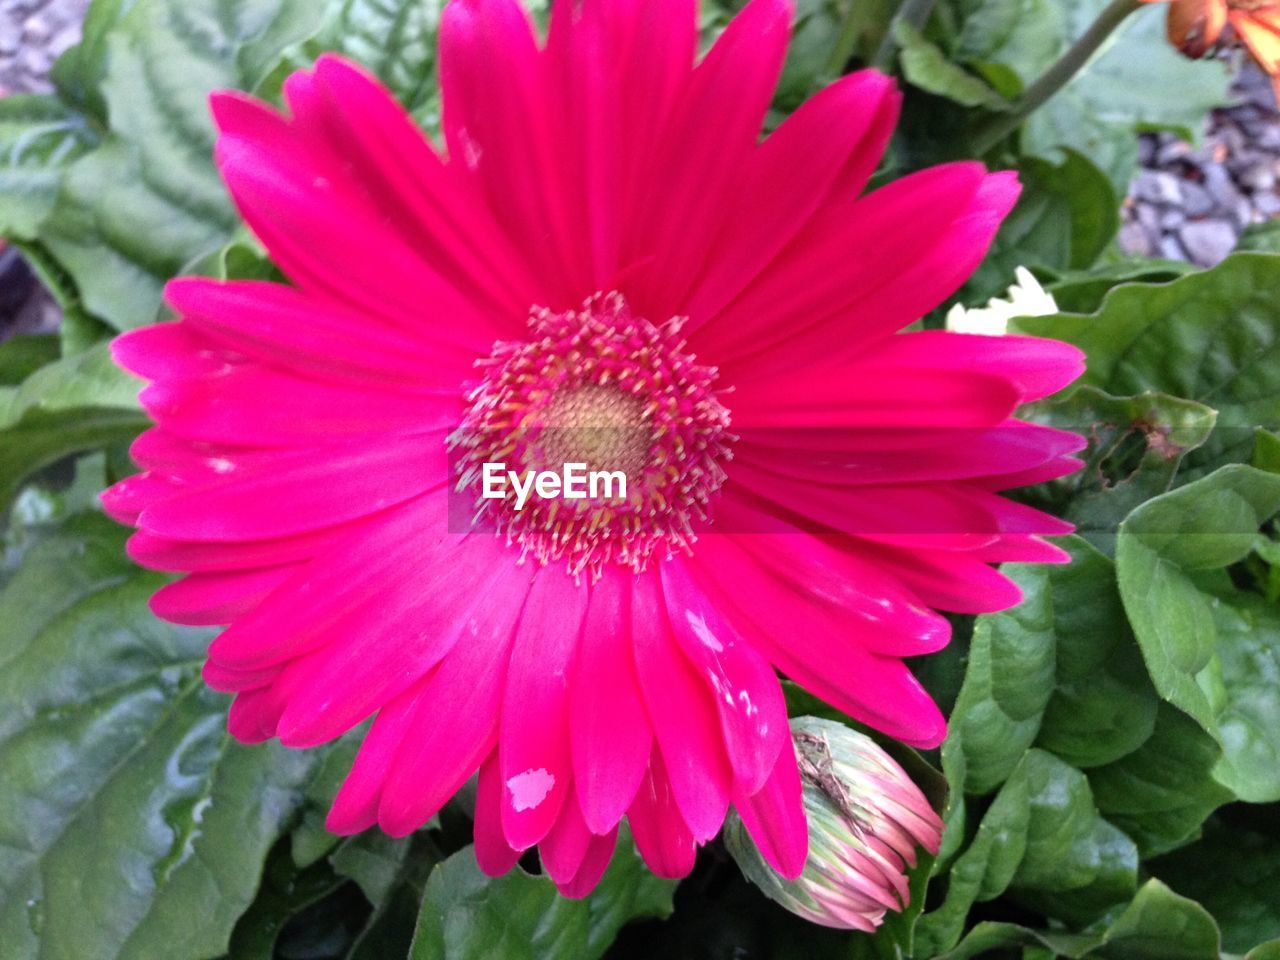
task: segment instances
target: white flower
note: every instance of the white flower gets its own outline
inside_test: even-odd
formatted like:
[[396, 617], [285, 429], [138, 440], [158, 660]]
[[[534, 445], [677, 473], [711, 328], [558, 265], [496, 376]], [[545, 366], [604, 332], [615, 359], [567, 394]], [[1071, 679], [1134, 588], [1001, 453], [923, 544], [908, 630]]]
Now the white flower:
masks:
[[1007, 333], [1009, 321], [1015, 317], [1030, 316], [1043, 316], [1058, 313], [1059, 309], [1052, 295], [1046, 292], [1033, 275], [1024, 267], [1018, 267], [1015, 273], [1016, 283], [1009, 288], [1007, 299], [991, 298], [986, 307], [966, 309], [962, 304], [955, 304], [946, 316], [946, 329], [953, 332], [999, 336]]

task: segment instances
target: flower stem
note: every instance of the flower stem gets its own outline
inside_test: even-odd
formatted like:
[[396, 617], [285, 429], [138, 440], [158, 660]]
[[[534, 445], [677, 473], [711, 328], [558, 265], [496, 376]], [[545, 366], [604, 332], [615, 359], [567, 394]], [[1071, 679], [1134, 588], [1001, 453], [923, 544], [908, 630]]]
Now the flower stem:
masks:
[[873, 66], [884, 72], [889, 72], [892, 68], [897, 45], [895, 37], [895, 27], [897, 22], [904, 22], [919, 31], [925, 28], [937, 0], [904, 0], [889, 26], [873, 60]]
[[975, 131], [972, 143], [974, 155], [981, 156], [1017, 129], [1034, 112], [1047, 102], [1081, 70], [1118, 26], [1142, 5], [1140, 0], [1113, 0], [1082, 35], [1033, 83], [1026, 90], [1012, 111], [994, 117]]

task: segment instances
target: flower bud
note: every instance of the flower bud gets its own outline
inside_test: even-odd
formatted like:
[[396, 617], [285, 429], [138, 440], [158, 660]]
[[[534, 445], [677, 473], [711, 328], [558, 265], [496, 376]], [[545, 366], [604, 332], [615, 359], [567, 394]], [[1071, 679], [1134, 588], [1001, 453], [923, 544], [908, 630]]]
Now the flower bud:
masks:
[[935, 855], [939, 848], [943, 824], [922, 793], [897, 763], [871, 739], [837, 722], [804, 716], [790, 722], [801, 775], [809, 835], [809, 854], [803, 873], [794, 881], [785, 880], [763, 860], [736, 814], [727, 823], [724, 834], [726, 846], [743, 871], [766, 895], [800, 917], [825, 926], [873, 932], [882, 922], [887, 911], [902, 911], [909, 903], [908, 869], [916, 865], [918, 845]]
[[1170, 4], [1167, 21], [1167, 32], [1170, 43], [1189, 58], [1200, 59], [1217, 42], [1227, 22], [1227, 3], [1222, 0], [1175, 0]]

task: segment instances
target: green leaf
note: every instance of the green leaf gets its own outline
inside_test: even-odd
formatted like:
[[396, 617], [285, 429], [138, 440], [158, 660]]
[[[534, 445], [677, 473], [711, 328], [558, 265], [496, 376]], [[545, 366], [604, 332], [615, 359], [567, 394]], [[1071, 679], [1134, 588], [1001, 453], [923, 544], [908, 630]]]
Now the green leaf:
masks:
[[1087, 157], [1066, 149], [1057, 163], [1038, 157], [1024, 158], [1018, 166], [1023, 189], [1017, 205], [1004, 222], [988, 256], [960, 295], [965, 303], [975, 304], [1002, 292], [1011, 284], [1017, 266], [1028, 266], [1043, 270], [1081, 270], [1091, 267], [1111, 241], [1119, 227], [1119, 200], [1107, 179]]
[[1106, 932], [1101, 945], [1090, 954], [1120, 960], [1218, 960], [1220, 948], [1219, 932], [1211, 915], [1200, 905], [1176, 894], [1158, 880], [1152, 879], [1144, 885], [1132, 902]]
[[[1186, 139], [1197, 139], [1205, 115], [1214, 107], [1229, 103], [1230, 74], [1220, 62], [1190, 60], [1177, 53], [1165, 38], [1163, 5], [1138, 11], [1114, 33], [1102, 51], [1072, 81], [1030, 117], [1022, 132], [1021, 145], [1024, 153], [1045, 154], [1057, 147], [1070, 147], [1090, 157], [1105, 172], [1119, 195], [1124, 195], [1136, 164], [1137, 131], [1170, 128]], [[1058, 0], [1068, 19], [1068, 36], [1079, 37], [1109, 0]]]
[[276, 955], [276, 944], [287, 923], [300, 912], [322, 900], [344, 882], [325, 863], [317, 864], [305, 869], [298, 868], [282, 845], [278, 844], [267, 861], [261, 885], [253, 902], [237, 921], [230, 939], [227, 960], [272, 960]]
[[1274, 254], [1280, 254], [1280, 220], [1269, 220], [1262, 223], [1254, 224], [1247, 227], [1239, 239], [1235, 249], [1239, 252], [1256, 252]]
[[1010, 776], [1032, 744], [1048, 750], [1075, 766], [1090, 767], [1109, 763], [1135, 750], [1152, 735], [1158, 702], [1128, 628], [1109, 559], [1073, 537], [1063, 542], [1072, 555], [1072, 563], [1062, 566], [1008, 564], [1003, 570], [1022, 590], [1024, 602], [1010, 610], [977, 618], [965, 682], [952, 714], [951, 732], [943, 748], [943, 764], [953, 782], [970, 794], [989, 794]]
[[148, 612], [147, 598], [165, 579], [136, 569], [123, 554], [124, 531], [98, 515], [83, 515], [33, 546], [0, 595], [0, 697], [6, 705], [0, 724], [0, 939], [7, 959], [88, 960], [155, 957], [183, 960], [215, 956], [225, 950], [234, 922], [254, 897], [263, 860], [300, 800], [312, 755], [273, 747], [237, 745], [226, 731], [226, 699], [206, 689], [198, 673], [210, 633], [163, 625]]
[[1176, 894], [1154, 878], [1146, 883], [1120, 915], [1100, 934], [1069, 936], [1056, 931], [1034, 930], [1008, 923], [981, 923], [958, 946], [941, 960], [963, 960], [985, 956], [1001, 947], [1043, 947], [1050, 957], [1063, 957], [1078, 960], [1093, 958], [1100, 960], [1219, 960], [1219, 935], [1212, 916], [1200, 905]]
[[1097, 310], [1112, 288], [1129, 282], [1164, 283], [1196, 271], [1190, 263], [1142, 258], [1101, 265], [1088, 272], [1068, 272], [1053, 282], [1046, 284], [1046, 289], [1053, 295], [1061, 313], [1089, 313]]
[[387, 957], [404, 957], [409, 953], [421, 905], [432, 870], [443, 857], [427, 831], [420, 831], [406, 838], [392, 839], [378, 831], [371, 831], [346, 841], [329, 860], [338, 874], [355, 879], [367, 899], [374, 905], [374, 912], [350, 953], [351, 960], [382, 960]]
[[1116, 552], [1119, 583], [1125, 606], [1159, 694], [1190, 715], [1223, 746], [1224, 755], [1216, 776], [1242, 798], [1256, 802], [1280, 800], [1280, 625], [1280, 611], [1258, 599], [1235, 593], [1222, 575], [1211, 576], [1251, 554], [1261, 525], [1280, 510], [1280, 476], [1235, 464], [1141, 506], [1121, 526]]
[[[878, 7], [883, 7], [886, 0], [864, 0], [851, 9], [836, 0], [797, 0], [795, 19], [786, 60], [773, 103], [775, 109], [785, 112], [794, 110], [817, 89], [836, 78], [842, 65], [834, 63], [833, 58], [838, 56], [837, 45], [843, 42], [856, 53], [862, 48], [868, 33], [876, 28], [883, 29], [883, 22], [875, 23]], [[852, 17], [854, 22], [846, 23], [845, 17]]]
[[1213, 774], [1223, 754], [1219, 744], [1189, 717], [1168, 704], [1160, 704], [1151, 736], [1136, 750], [1110, 764], [1087, 771], [1099, 811], [1134, 840], [1142, 857], [1155, 856], [1183, 845], [1195, 837], [1206, 818], [1218, 807], [1234, 799], [1234, 794], [1215, 780]]
[[1055, 508], [1077, 526], [1078, 532], [1104, 551], [1112, 551], [1118, 524], [1138, 505], [1169, 490], [1186, 455], [1205, 444], [1218, 420], [1216, 411], [1202, 404], [1159, 393], [1146, 393], [1129, 397], [1116, 397], [1088, 384], [1053, 398], [1028, 406], [1026, 416], [1039, 422], [1080, 433], [1089, 441], [1083, 470], [1046, 488]]
[[41, 233], [41, 240], [74, 277], [86, 307], [119, 330], [151, 323], [159, 312], [161, 286], [187, 265], [228, 242], [237, 220], [212, 162], [213, 130], [206, 103], [210, 91], [222, 88], [253, 89], [284, 48], [316, 32], [324, 9], [309, 0], [139, 0], [101, 35], [93, 38], [107, 49], [101, 89], [111, 120], [111, 132], [104, 144], [66, 169], [58, 197]]
[[1264, 942], [1280, 937], [1280, 912], [1276, 908], [1276, 892], [1280, 887], [1280, 838], [1219, 817], [1206, 824], [1203, 837], [1197, 842], [1150, 864], [1151, 871], [1178, 892], [1203, 904], [1214, 916], [1222, 930], [1224, 949], [1241, 954]]
[[0, 511], [5, 510], [27, 475], [67, 455], [130, 440], [150, 422], [136, 402], [140, 383], [114, 365], [105, 344], [85, 353], [62, 359], [39, 369], [16, 387], [0, 387]]
[[929, 41], [916, 29], [904, 20], [899, 19], [894, 23], [893, 32], [900, 49], [899, 56], [903, 73], [908, 82], [924, 91], [943, 97], [967, 107], [980, 107], [992, 111], [1006, 111], [1012, 108], [1010, 102], [984, 81], [948, 58], [941, 49]]
[[0, 235], [29, 238], [34, 236], [53, 205], [62, 169], [96, 144], [97, 135], [84, 116], [53, 96], [15, 95], [0, 98]]
[[16, 386], [42, 366], [57, 360], [60, 351], [57, 336], [52, 334], [16, 336], [0, 344], [0, 387], [11, 387]]
[[335, 50], [358, 61], [376, 74], [388, 87], [405, 108], [417, 116], [430, 111], [438, 115], [438, 97], [436, 87], [436, 38], [443, 1], [436, 0], [341, 0], [335, 17], [321, 30], [313, 44], [324, 50]]
[[629, 834], [621, 832], [612, 863], [597, 889], [582, 901], [561, 898], [549, 877], [529, 875], [518, 867], [502, 878], [487, 878], [476, 865], [474, 851], [466, 847], [435, 868], [428, 883], [411, 955], [412, 960], [484, 960], [499, 957], [509, 960], [590, 960], [601, 957], [625, 922], [642, 917], [665, 917], [671, 913], [674, 883], [653, 877], [635, 852]]
[[969, 846], [956, 858], [950, 870], [945, 899], [937, 909], [922, 916], [916, 928], [917, 952], [927, 957], [956, 945], [971, 907], [1009, 892], [1025, 904], [1073, 925], [1088, 923], [1112, 906], [1128, 899], [1136, 888], [1137, 850], [1126, 835], [1098, 815], [1086, 775], [1046, 752], [1035, 748], [1026, 752], [985, 813]]
[[1235, 254], [1215, 268], [1163, 284], [1128, 283], [1112, 290], [1096, 313], [1018, 319], [1013, 325], [1019, 332], [1062, 339], [1082, 347], [1090, 360], [1082, 381], [1119, 397], [1157, 391], [1200, 403], [1218, 410], [1217, 428], [1207, 442], [1184, 460], [1185, 466], [1201, 473], [1228, 462], [1246, 462], [1253, 452], [1255, 427], [1280, 428], [1280, 310], [1272, 291], [1280, 285], [1280, 257], [1258, 254]]
[[1014, 71], [1021, 87], [1033, 81], [1065, 48], [1067, 27], [1061, 5], [1051, 0], [959, 0], [957, 14], [963, 18], [963, 24], [952, 50], [952, 57], [961, 63], [976, 64], [1000, 64]]

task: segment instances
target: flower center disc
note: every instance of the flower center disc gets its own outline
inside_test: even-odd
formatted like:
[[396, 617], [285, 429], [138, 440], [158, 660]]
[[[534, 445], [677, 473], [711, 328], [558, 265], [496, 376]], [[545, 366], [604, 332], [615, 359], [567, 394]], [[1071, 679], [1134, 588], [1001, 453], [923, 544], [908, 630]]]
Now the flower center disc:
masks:
[[[713, 388], [717, 370], [697, 364], [679, 335], [682, 318], [674, 318], [659, 326], [632, 314], [620, 293], [591, 297], [580, 310], [560, 313], [535, 308], [530, 319], [530, 338], [524, 342], [498, 341], [491, 356], [479, 362], [483, 378], [468, 394], [466, 412], [450, 443], [456, 454], [457, 490], [476, 496], [477, 516], [489, 519], [523, 554], [544, 563], [564, 559], [572, 576], [588, 570], [594, 580], [608, 561], [641, 571], [652, 559], [690, 548], [697, 525], [707, 520], [707, 504], [725, 480], [724, 464], [729, 458], [729, 415]], [[593, 484], [583, 499], [530, 495], [520, 507], [513, 483], [503, 483], [501, 499], [481, 497], [485, 464], [498, 463], [519, 477], [550, 471], [563, 476], [566, 464], [583, 464], [586, 471], [624, 475], [626, 497], [616, 482]]]

